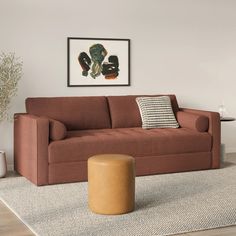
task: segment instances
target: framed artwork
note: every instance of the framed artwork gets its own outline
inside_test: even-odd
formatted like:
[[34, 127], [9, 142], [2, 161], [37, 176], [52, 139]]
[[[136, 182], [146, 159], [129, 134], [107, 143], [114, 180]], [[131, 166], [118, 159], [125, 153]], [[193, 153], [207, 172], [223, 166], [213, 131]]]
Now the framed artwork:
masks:
[[70, 37], [67, 38], [68, 68], [68, 77], [67, 86], [70, 87], [93, 86], [130, 86], [130, 40], [128, 39], [95, 38], [76, 38]]

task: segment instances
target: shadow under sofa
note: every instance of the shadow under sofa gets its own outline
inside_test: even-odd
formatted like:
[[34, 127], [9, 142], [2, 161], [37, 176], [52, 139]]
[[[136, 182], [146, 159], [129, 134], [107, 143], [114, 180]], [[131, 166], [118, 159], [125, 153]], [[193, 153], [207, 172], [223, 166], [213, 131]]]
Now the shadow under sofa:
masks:
[[220, 168], [220, 118], [218, 112], [203, 111], [184, 108], [179, 108], [175, 95], [169, 95], [173, 111], [181, 128], [143, 129], [138, 106], [135, 99], [144, 95], [130, 95], [128, 96], [55, 97], [31, 98], [26, 99], [26, 113], [15, 114], [14, 127], [14, 167], [17, 172], [37, 185], [42, 185], [82, 181], [87, 181], [87, 161], [89, 157], [98, 154], [110, 153], [127, 154], [133, 156], [136, 162], [136, 176], [145, 175]]

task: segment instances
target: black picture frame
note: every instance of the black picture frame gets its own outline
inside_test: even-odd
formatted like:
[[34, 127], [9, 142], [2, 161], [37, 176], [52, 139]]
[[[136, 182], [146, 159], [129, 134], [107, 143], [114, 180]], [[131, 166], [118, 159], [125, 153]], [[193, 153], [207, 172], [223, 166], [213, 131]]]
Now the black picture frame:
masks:
[[71, 37], [67, 37], [67, 87], [76, 87], [111, 86], [130, 86], [130, 39], [106, 38], [91, 38]]

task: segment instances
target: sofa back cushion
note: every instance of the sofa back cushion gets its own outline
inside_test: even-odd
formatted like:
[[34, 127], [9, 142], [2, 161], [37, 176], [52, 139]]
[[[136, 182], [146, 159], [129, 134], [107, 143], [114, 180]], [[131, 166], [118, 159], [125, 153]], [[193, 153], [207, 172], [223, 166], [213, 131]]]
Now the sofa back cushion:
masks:
[[94, 129], [111, 128], [109, 110], [106, 97], [101, 96], [95, 97], [90, 97], [55, 97], [33, 98], [26, 98], [26, 109], [27, 113], [39, 116], [46, 116], [53, 119], [57, 120], [61, 122], [65, 125], [68, 130], [75, 130]]
[[[109, 96], [107, 97], [110, 111], [111, 118], [112, 128], [119, 128], [136, 127], [140, 127], [142, 126], [142, 122], [138, 106], [136, 102], [136, 98], [139, 97], [151, 97], [164, 96], [162, 95], [130, 95], [126, 96]], [[179, 110], [178, 104], [175, 95], [165, 95], [170, 97], [171, 101], [171, 103], [174, 114]]]

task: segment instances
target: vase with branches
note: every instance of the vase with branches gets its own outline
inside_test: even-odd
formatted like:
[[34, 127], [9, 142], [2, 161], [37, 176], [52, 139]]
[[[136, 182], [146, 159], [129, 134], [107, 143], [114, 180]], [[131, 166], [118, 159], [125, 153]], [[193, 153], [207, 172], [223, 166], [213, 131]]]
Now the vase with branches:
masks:
[[[18, 82], [22, 76], [22, 68], [23, 64], [20, 60], [20, 59], [16, 57], [14, 53], [1, 53], [0, 56], [0, 123], [5, 120], [12, 120], [12, 119], [8, 112], [12, 98], [16, 95], [17, 91]], [[0, 150], [0, 177], [4, 177], [6, 173], [6, 159], [5, 152]]]

